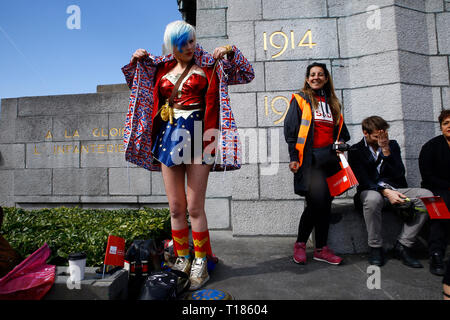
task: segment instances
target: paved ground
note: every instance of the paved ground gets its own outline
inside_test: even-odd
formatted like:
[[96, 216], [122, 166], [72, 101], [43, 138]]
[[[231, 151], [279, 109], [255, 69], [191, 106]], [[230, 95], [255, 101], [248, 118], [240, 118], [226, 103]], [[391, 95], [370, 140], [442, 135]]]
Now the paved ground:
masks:
[[288, 237], [233, 237], [230, 231], [211, 231], [212, 244], [214, 253], [219, 257], [220, 261], [211, 275], [211, 279], [204, 288], [221, 289], [229, 292], [238, 300], [256, 299], [261, 300], [335, 300], [339, 299], [350, 300], [442, 300], [442, 278], [431, 274], [428, 268], [428, 260], [423, 251], [418, 257], [424, 266], [424, 269], [413, 269], [405, 266], [399, 261], [387, 254], [387, 263], [380, 270], [380, 289], [368, 289], [367, 284], [368, 277], [374, 273], [367, 273], [368, 264], [366, 255], [343, 255], [344, 259], [343, 265], [335, 266], [312, 260], [312, 250], [308, 251], [308, 263], [304, 266], [295, 264], [292, 259], [293, 247], [296, 238]]

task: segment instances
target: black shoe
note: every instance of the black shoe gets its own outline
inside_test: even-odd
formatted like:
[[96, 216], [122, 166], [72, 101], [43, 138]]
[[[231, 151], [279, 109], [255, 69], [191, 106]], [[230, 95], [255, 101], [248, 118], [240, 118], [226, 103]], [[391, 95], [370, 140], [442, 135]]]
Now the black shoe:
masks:
[[434, 252], [430, 257], [430, 272], [435, 275], [439, 276], [443, 276], [445, 273], [445, 265], [441, 254], [437, 252]]
[[414, 268], [423, 268], [423, 265], [417, 260], [412, 257], [410, 253], [410, 248], [407, 247], [403, 245], [399, 242], [397, 241], [394, 247], [394, 256], [402, 261], [404, 265]]
[[368, 261], [370, 265], [383, 266], [384, 264], [384, 257], [383, 248], [381, 247], [369, 247], [369, 254]]

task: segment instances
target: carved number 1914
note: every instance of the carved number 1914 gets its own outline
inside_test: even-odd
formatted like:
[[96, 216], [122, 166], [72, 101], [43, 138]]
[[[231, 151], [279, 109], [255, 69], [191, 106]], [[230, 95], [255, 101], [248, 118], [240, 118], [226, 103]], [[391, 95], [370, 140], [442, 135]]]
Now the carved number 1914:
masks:
[[[268, 39], [270, 45], [274, 48], [281, 49], [279, 52], [271, 56], [272, 58], [276, 58], [282, 55], [287, 49], [290, 42], [292, 50], [298, 47], [305, 47], [314, 48], [312, 47], [318, 44], [312, 42], [312, 33], [310, 29], [308, 29], [301, 39], [299, 43], [295, 46], [295, 34], [293, 30], [290, 31], [290, 37], [281, 31], [278, 31], [271, 33], [267, 40], [267, 33], [263, 31], [263, 39], [264, 51], [268, 50]], [[277, 36], [281, 36], [282, 41], [280, 45], [280, 43], [275, 43], [273, 38]]]

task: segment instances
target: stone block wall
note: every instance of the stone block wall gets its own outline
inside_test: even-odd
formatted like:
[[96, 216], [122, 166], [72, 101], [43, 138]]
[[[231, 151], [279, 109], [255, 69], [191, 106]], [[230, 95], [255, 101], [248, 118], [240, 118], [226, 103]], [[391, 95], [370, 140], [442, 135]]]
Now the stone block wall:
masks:
[[[335, 88], [344, 108], [344, 115], [354, 143], [362, 139], [361, 120], [370, 115], [380, 115], [391, 124], [390, 135], [400, 143], [407, 171], [407, 178], [410, 186], [420, 186], [417, 158], [422, 144], [439, 133], [437, 117], [441, 110], [450, 108], [449, 66], [450, 62], [450, 2], [442, 0], [384, 0], [380, 1], [356, 0], [283, 0], [197, 0], [197, 40], [208, 52], [221, 45], [235, 44], [253, 64], [256, 76], [250, 84], [231, 86], [231, 102], [243, 145], [243, 169], [231, 172], [212, 172], [209, 179], [206, 204], [209, 226], [213, 229], [232, 229], [234, 236], [275, 235], [296, 236], [299, 219], [304, 207], [303, 199], [293, 193], [293, 178], [288, 169], [289, 159], [283, 133], [283, 122], [292, 93], [303, 86], [305, 67], [314, 60], [326, 63], [333, 76]], [[1, 100], [0, 131], [0, 205], [32, 208], [64, 205], [99, 208], [142, 207], [168, 207], [161, 173], [147, 171], [125, 162], [122, 147], [122, 129], [128, 105], [129, 91], [123, 85], [99, 86], [97, 93], [89, 94], [14, 98]], [[339, 198], [350, 198], [355, 192], [350, 191]]]
[[[0, 200], [4, 206], [13, 205], [33, 208], [51, 205], [85, 205], [103, 203], [113, 207], [116, 202], [133, 204], [138, 203], [138, 194], [149, 194], [150, 174], [141, 169], [130, 166], [130, 178], [139, 177], [139, 186], [132, 184], [135, 190], [120, 193], [116, 190], [125, 189], [124, 185], [127, 179], [117, 180], [122, 170], [128, 170], [124, 159], [122, 142], [124, 117], [129, 91], [120, 92], [73, 95], [15, 98], [2, 100], [2, 110], [0, 125], [2, 131], [8, 133], [0, 137], [0, 170], [2, 190]], [[143, 177], [148, 177], [148, 182], [144, 181]], [[141, 170], [139, 176], [134, 173]], [[115, 196], [120, 195], [120, 199]]]
[[[22, 207], [28, 209], [63, 206], [77, 206], [85, 208], [100, 208], [113, 209], [117, 208], [168, 207], [161, 172], [150, 172], [125, 161], [123, 145], [123, 127], [128, 106], [129, 94], [128, 88], [121, 85], [99, 86], [97, 93], [73, 95], [30, 97], [24, 97], [1, 100], [0, 133], [0, 205]], [[240, 179], [247, 183], [247, 179], [255, 174], [254, 168], [246, 167], [241, 170], [239, 177], [214, 173], [209, 182], [216, 186], [209, 188], [206, 204], [210, 229], [231, 229], [231, 196], [241, 194], [245, 188]], [[235, 184], [230, 183], [231, 179], [235, 180]], [[227, 183], [222, 183], [226, 177]]]
[[[352, 136], [351, 143], [356, 143], [363, 137], [359, 123], [367, 116], [380, 115], [391, 124], [390, 135], [399, 142], [406, 167], [408, 183], [412, 186], [420, 186], [420, 177], [417, 160], [421, 146], [429, 139], [440, 133], [437, 118], [441, 110], [449, 108], [449, 45], [450, 3], [442, 0], [385, 0], [381, 1], [357, 0], [348, 1], [338, 0], [307, 1], [239, 0], [205, 1], [197, 0], [197, 40], [208, 52], [221, 45], [235, 44], [253, 64], [256, 76], [251, 84], [230, 87], [232, 107], [244, 144], [244, 161], [257, 160], [248, 165], [256, 167], [257, 175], [247, 189], [247, 196], [232, 197], [231, 214], [234, 235], [255, 235], [262, 234], [295, 235], [304, 203], [302, 199], [293, 194], [292, 177], [287, 168], [289, 160], [282, 130], [284, 117], [292, 94], [303, 86], [305, 67], [314, 61], [326, 63], [333, 76], [335, 88], [344, 108], [344, 116]], [[264, 175], [262, 169], [272, 165], [272, 173]], [[247, 143], [248, 138], [258, 142], [256, 149]], [[203, 21], [215, 21], [213, 29]], [[349, 198], [355, 193], [351, 191], [340, 198]], [[258, 186], [258, 193], [251, 187], [255, 182]], [[270, 136], [276, 136], [278, 143], [272, 142]]]

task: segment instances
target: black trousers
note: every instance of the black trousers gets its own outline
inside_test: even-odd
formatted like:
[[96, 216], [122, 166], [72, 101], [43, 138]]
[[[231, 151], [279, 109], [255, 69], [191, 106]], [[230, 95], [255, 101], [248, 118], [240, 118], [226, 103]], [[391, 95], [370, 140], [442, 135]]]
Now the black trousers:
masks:
[[330, 221], [331, 205], [333, 199], [330, 194], [326, 180], [326, 172], [321, 168], [313, 167], [310, 172], [311, 176], [311, 181], [309, 189], [305, 196], [306, 206], [300, 220], [298, 231], [297, 242], [304, 242], [306, 243], [313, 229], [315, 229], [315, 244], [316, 248], [321, 248], [327, 245], [328, 237], [328, 233]]
[[[430, 219], [430, 226], [428, 242], [428, 249], [430, 255], [435, 252], [445, 255], [447, 244], [448, 239], [450, 235], [450, 220], [446, 219]], [[446, 190], [432, 190], [434, 194], [442, 197], [446, 205], [450, 209], [450, 191]]]

